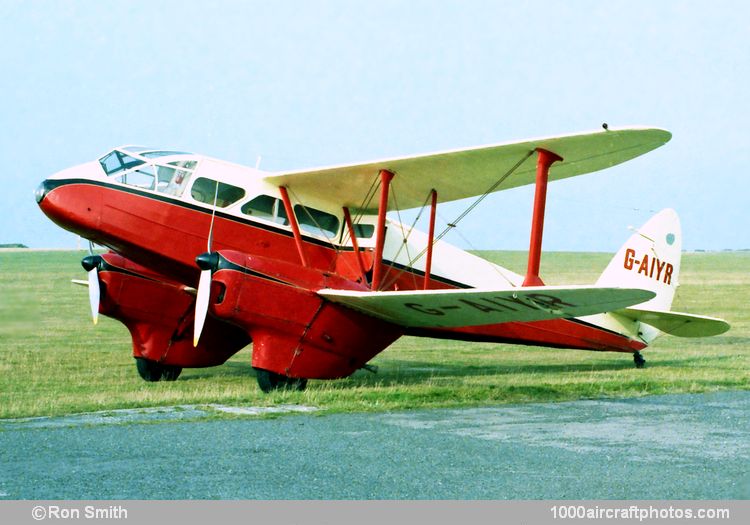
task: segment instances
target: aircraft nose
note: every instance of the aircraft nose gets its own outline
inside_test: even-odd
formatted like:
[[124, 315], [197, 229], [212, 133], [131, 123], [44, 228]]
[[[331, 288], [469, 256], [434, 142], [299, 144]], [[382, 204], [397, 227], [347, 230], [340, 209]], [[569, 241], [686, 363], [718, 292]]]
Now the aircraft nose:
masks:
[[51, 184], [48, 180], [44, 180], [39, 184], [34, 193], [37, 204], [41, 203], [44, 198], [47, 194], [51, 188]]

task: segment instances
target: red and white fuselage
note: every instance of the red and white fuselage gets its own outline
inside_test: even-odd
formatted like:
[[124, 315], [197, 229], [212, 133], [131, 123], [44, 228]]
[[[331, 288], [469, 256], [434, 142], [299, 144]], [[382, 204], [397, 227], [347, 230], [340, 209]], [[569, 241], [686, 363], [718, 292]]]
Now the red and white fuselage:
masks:
[[[293, 378], [332, 378], [350, 375], [403, 334], [433, 337], [596, 350], [635, 352], [645, 348], [654, 334], [644, 332], [636, 319], [605, 313], [574, 318], [564, 312], [608, 312], [600, 293], [620, 294], [616, 308], [653, 298], [658, 289], [628, 300], [616, 288], [579, 290], [546, 288], [537, 276], [544, 208], [535, 203], [530, 273], [524, 277], [434, 238], [387, 218], [391, 180], [399, 180], [400, 198], [409, 205], [421, 200], [417, 190], [426, 188], [432, 196], [432, 215], [441, 190], [431, 186], [427, 167], [465, 160], [465, 151], [388, 161], [397, 171], [380, 170], [380, 206], [370, 204], [378, 186], [373, 181], [368, 191], [357, 178], [372, 171], [373, 163], [346, 168], [339, 167], [304, 173], [273, 174], [199, 155], [123, 146], [95, 161], [57, 173], [41, 183], [36, 196], [42, 211], [58, 225], [113, 250], [96, 262], [104, 289], [99, 311], [124, 322], [131, 332], [135, 357], [175, 367], [208, 366], [219, 364], [253, 340], [253, 367]], [[583, 137], [609, 146], [610, 164], [624, 161], [669, 139], [659, 130], [626, 130], [619, 142], [599, 133]], [[195, 257], [211, 251], [210, 315], [197, 349], [190, 342], [199, 272]], [[541, 144], [555, 146], [571, 160], [580, 155], [584, 160], [561, 165], [557, 178], [575, 175], [587, 161], [596, 169], [603, 156], [586, 158], [578, 135]], [[490, 155], [519, 156], [514, 144], [467, 151], [480, 168]], [[537, 148], [540, 160], [537, 169], [537, 201], [551, 163], [563, 160], [553, 153], [543, 166], [545, 150]], [[653, 261], [656, 276], [663, 281], [680, 267], [670, 256]], [[441, 194], [455, 200], [485, 183], [474, 180], [468, 189], [452, 182]], [[523, 172], [532, 151], [520, 156], [508, 173]], [[636, 246], [626, 249], [625, 270], [635, 263]], [[570, 297], [601, 304], [583, 310]], [[464, 327], [455, 321], [456, 315], [474, 319]], [[631, 291], [651, 289], [636, 280]], [[514, 186], [527, 183], [528, 174], [513, 181]], [[309, 184], [310, 180], [324, 180], [328, 186]], [[511, 295], [486, 295], [494, 289]], [[358, 186], [362, 196], [348, 196]], [[653, 275], [650, 267], [639, 274]]]

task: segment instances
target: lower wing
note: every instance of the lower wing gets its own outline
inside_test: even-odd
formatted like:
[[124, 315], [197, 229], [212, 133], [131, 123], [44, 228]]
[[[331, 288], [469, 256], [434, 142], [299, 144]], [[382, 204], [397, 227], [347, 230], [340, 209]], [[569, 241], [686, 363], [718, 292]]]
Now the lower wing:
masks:
[[654, 293], [648, 290], [607, 287], [585, 286], [560, 287], [556, 286], [543, 286], [490, 290], [473, 289], [381, 292], [368, 292], [328, 289], [319, 290], [318, 294], [328, 300], [405, 327], [446, 327], [474, 326], [512, 322], [528, 322], [559, 318], [569, 318], [616, 310], [644, 302], [654, 297]]

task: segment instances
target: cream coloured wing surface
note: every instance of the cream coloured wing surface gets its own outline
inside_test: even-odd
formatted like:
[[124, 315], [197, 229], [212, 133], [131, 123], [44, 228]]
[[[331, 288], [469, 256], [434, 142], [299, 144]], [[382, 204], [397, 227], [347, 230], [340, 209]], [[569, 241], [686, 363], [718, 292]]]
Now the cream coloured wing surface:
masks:
[[[278, 186], [288, 186], [300, 197], [358, 209], [381, 169], [396, 173], [391, 185], [397, 198], [390, 200], [389, 209], [407, 209], [422, 206], [431, 189], [437, 190], [440, 203], [480, 195], [488, 192], [494, 184], [517, 165], [516, 169], [492, 191], [499, 191], [533, 183], [535, 179], [536, 161], [534, 151], [538, 148], [549, 150], [564, 158], [551, 166], [549, 180], [557, 180], [596, 171], [619, 164], [648, 152], [666, 143], [672, 137], [669, 132], [658, 128], [630, 127], [474, 147], [428, 154], [386, 159], [347, 165], [274, 173], [264, 178], [265, 182]], [[375, 212], [376, 202], [364, 207], [363, 212]]]
[[648, 309], [627, 308], [613, 313], [619, 314], [636, 321], [650, 325], [667, 334], [679, 337], [708, 337], [722, 334], [730, 329], [730, 325], [725, 320], [717, 318], [680, 312], [660, 311]]
[[512, 322], [526, 322], [560, 318], [569, 318], [616, 310], [647, 301], [655, 295], [650, 290], [589, 286], [541, 286], [492, 290], [468, 289], [419, 291], [367, 292], [327, 289], [319, 290], [318, 294], [328, 300], [405, 327], [445, 327], [474, 326]]

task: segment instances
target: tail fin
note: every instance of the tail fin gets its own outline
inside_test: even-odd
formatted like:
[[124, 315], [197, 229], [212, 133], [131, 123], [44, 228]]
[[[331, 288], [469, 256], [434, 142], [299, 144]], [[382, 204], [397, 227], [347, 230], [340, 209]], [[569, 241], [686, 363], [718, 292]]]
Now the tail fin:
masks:
[[679, 218], [673, 209], [664, 209], [650, 219], [627, 240], [614, 257], [596, 283], [601, 286], [647, 289], [656, 293], [656, 297], [638, 306], [643, 309], [666, 311], [670, 310], [678, 284], [680, 266], [682, 238]]
[[630, 237], [614, 257], [596, 283], [602, 286], [646, 289], [655, 292], [656, 296], [650, 300], [634, 307], [612, 312], [638, 323], [637, 327], [638, 335], [643, 341], [650, 343], [662, 333], [683, 337], [702, 337], [716, 335], [726, 332], [730, 327], [725, 320], [670, 310], [679, 282], [682, 237], [679, 218], [673, 209], [665, 209], [655, 215]]

